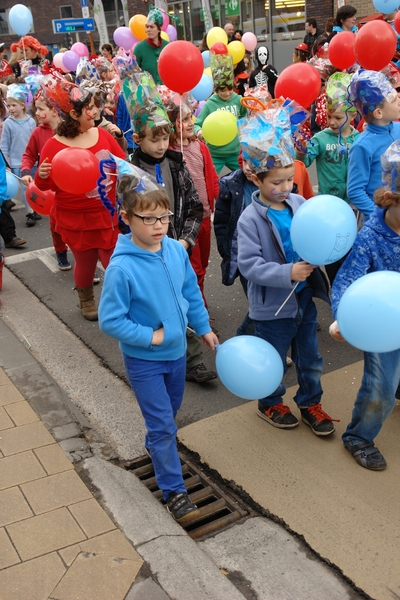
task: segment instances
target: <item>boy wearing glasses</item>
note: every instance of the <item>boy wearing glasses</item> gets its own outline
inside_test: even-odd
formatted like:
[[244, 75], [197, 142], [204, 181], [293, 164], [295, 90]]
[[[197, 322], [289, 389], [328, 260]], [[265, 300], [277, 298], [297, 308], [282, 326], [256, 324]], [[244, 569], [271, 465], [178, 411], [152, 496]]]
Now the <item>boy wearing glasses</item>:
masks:
[[[229, 111], [238, 119], [245, 117], [247, 113], [246, 108], [241, 105], [241, 96], [233, 92], [234, 80], [234, 73], [232, 57], [229, 55], [220, 55], [210, 52], [210, 64], [212, 72], [214, 85], [214, 92], [206, 102], [203, 107], [200, 114], [197, 118], [194, 127], [194, 132], [200, 141], [204, 141], [202, 133], [202, 127], [205, 120], [210, 114], [216, 111], [221, 110]], [[238, 160], [240, 152], [240, 147], [238, 135], [236, 135], [234, 139], [227, 144], [218, 146], [207, 143], [216, 170], [219, 175], [224, 166], [234, 171], [240, 168]]]

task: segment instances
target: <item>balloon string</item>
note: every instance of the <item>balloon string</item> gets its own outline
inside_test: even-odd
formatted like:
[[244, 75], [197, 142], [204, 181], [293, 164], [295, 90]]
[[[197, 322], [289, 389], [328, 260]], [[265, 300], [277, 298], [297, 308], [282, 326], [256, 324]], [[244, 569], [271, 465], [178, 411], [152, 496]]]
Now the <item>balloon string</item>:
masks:
[[100, 198], [105, 208], [110, 211], [112, 217], [115, 213], [115, 207], [109, 199], [106, 190], [106, 186], [103, 182], [107, 179], [107, 174], [105, 170], [106, 167], [111, 168], [116, 168], [116, 162], [111, 159], [102, 159], [99, 163], [99, 168], [101, 175], [97, 181], [97, 186]]
[[291, 296], [292, 296], [300, 282], [298, 280], [294, 286], [289, 294], [278, 310], [275, 314], [275, 316], [277, 316], [289, 300]]
[[183, 156], [183, 124], [182, 119], [183, 115], [182, 110], [182, 98], [181, 96], [179, 108], [180, 112], [179, 121], [180, 119], [180, 138], [181, 152]]
[[23, 37], [21, 38], [23, 51], [24, 59], [25, 61], [26, 59], [26, 53], [24, 41]]

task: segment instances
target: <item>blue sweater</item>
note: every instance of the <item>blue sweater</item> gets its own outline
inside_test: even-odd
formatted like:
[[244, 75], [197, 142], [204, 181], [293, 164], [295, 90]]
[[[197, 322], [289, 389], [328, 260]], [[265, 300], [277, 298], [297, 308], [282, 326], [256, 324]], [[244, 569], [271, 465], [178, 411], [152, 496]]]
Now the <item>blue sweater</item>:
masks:
[[[109, 266], [106, 271], [99, 309], [99, 326], [103, 332], [118, 340], [121, 350], [129, 356], [152, 361], [175, 360], [183, 356], [186, 351], [186, 329], [188, 321], [199, 336], [211, 331], [208, 312], [205, 307], [197, 282], [197, 278], [190, 264], [187, 252], [179, 242], [167, 237], [163, 238], [161, 251], [155, 253], [140, 248], [134, 244], [129, 235], [119, 235]], [[164, 326], [164, 342], [160, 345], [151, 345], [153, 332]]]
[[365, 131], [356, 139], [351, 147], [349, 154], [349, 164], [348, 169], [347, 192], [348, 200], [368, 219], [374, 209], [373, 196], [376, 190], [382, 186], [382, 180], [381, 155], [385, 152], [392, 142], [400, 138], [400, 122], [395, 122], [385, 126], [381, 126], [373, 124], [368, 124]]
[[4, 122], [0, 147], [5, 157], [11, 168], [18, 168], [21, 166], [22, 156], [25, 150], [31, 134], [36, 127], [36, 124], [33, 118], [29, 116], [21, 122], [17, 121], [13, 117], [9, 116]]
[[379, 271], [395, 271], [400, 272], [400, 236], [385, 223], [384, 216], [386, 210], [375, 206], [370, 218], [366, 223], [357, 236], [352, 249], [336, 276], [333, 284], [331, 298], [333, 315], [335, 319], [340, 299], [348, 287], [356, 280], [369, 273]]

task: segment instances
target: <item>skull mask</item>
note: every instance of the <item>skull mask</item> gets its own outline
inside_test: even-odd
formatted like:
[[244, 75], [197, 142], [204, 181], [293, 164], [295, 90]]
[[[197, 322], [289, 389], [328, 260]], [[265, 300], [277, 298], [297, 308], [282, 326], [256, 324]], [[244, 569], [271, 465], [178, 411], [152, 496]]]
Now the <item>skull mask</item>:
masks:
[[263, 46], [262, 46], [258, 48], [257, 53], [257, 57], [259, 62], [261, 66], [263, 66], [268, 63], [269, 53], [267, 47]]

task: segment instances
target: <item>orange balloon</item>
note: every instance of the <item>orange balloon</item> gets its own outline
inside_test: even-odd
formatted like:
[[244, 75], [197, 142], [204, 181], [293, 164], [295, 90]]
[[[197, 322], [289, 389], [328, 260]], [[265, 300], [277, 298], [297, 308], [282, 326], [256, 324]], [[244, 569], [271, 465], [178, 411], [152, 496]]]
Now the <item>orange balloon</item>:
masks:
[[129, 27], [134, 36], [139, 40], [143, 40], [147, 37], [145, 29], [147, 18], [146, 16], [139, 14], [132, 16], [129, 22]]

